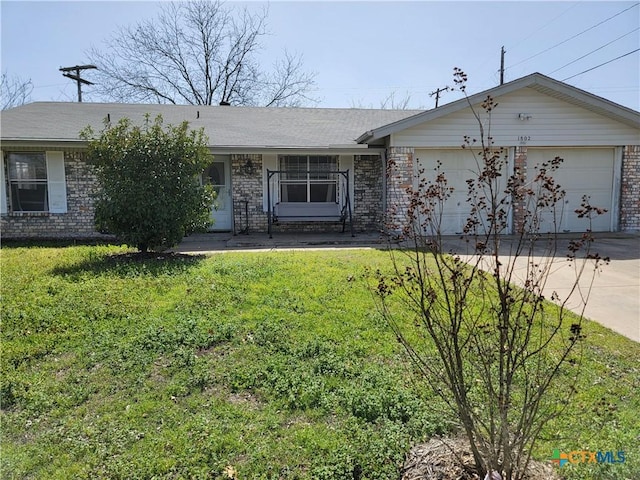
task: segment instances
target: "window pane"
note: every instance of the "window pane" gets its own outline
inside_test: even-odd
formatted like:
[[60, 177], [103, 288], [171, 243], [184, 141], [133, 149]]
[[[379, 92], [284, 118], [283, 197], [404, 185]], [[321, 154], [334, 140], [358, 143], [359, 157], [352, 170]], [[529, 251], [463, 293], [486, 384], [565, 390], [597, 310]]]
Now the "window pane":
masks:
[[287, 172], [281, 174], [281, 180], [306, 180], [307, 161], [305, 156], [283, 156], [280, 160], [280, 170]]
[[10, 180], [47, 180], [45, 153], [39, 153], [9, 153], [9, 174]]
[[47, 183], [37, 183], [20, 181], [22, 182], [11, 183], [11, 205], [13, 211], [24, 211], [43, 212], [48, 211], [47, 192]]
[[335, 183], [314, 183], [310, 185], [310, 202], [336, 202], [336, 192]]
[[206, 169], [203, 175], [204, 179], [204, 182], [210, 184], [214, 186], [225, 186], [225, 172], [224, 168], [225, 166], [224, 162], [214, 162]]
[[304, 184], [281, 184], [281, 202], [307, 202], [307, 187], [306, 183]]
[[326, 156], [310, 156], [309, 159], [309, 170], [311, 173], [310, 175], [311, 179], [328, 179], [332, 177], [326, 173], [329, 172], [333, 172], [337, 170], [337, 161], [336, 157]]

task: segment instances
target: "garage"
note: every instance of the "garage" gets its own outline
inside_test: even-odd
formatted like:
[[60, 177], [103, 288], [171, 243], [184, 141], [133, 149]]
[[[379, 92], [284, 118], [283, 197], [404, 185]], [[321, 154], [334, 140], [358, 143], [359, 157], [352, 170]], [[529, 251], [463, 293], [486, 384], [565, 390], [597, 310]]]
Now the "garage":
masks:
[[[558, 156], [564, 160], [554, 175], [556, 182], [564, 189], [566, 193], [563, 203], [557, 206], [555, 215], [558, 233], [583, 232], [590, 229], [596, 232], [613, 231], [615, 227], [613, 220], [615, 216], [615, 200], [614, 195], [616, 152], [615, 148], [529, 148], [527, 154], [527, 172], [531, 179], [535, 174], [537, 166]], [[587, 218], [579, 218], [575, 212], [581, 206], [583, 195], [588, 195], [591, 205], [606, 209], [607, 213], [594, 217], [591, 227]], [[548, 211], [543, 214], [541, 226], [541, 232], [555, 231], [553, 212]]]
[[[615, 202], [614, 198], [616, 153], [615, 148], [529, 148], [527, 154], [527, 172], [531, 180], [537, 172], [537, 166], [558, 156], [564, 160], [554, 175], [555, 180], [566, 192], [563, 202], [556, 207], [555, 213], [550, 209], [542, 213], [541, 232], [556, 232], [561, 233], [592, 231], [603, 232], [615, 230], [614, 220]], [[445, 173], [449, 185], [455, 190], [443, 207], [441, 229], [442, 234], [460, 234], [469, 215], [470, 207], [467, 201], [467, 180], [475, 177], [478, 170], [474, 157], [468, 150], [454, 149], [416, 149], [415, 154], [416, 171], [422, 169], [427, 179], [434, 178], [438, 160], [442, 163], [442, 169]], [[590, 227], [588, 219], [578, 217], [574, 211], [580, 207], [584, 195], [589, 195], [591, 205], [606, 209], [607, 213], [595, 217]], [[414, 186], [419, 182], [416, 178]]]
[[[443, 209], [439, 232], [446, 234], [461, 233], [469, 213], [466, 180], [477, 168], [472, 157], [459, 147], [464, 139], [483, 138], [494, 146], [508, 148], [510, 153], [509, 172], [513, 172], [516, 165], [526, 168], [529, 181], [535, 177], [535, 165], [561, 156], [564, 162], [554, 176], [567, 194], [561, 203], [557, 223], [550, 212], [544, 213], [540, 230], [545, 232], [574, 233], [590, 230], [597, 232], [640, 231], [640, 112], [625, 107], [535, 72], [530, 75], [366, 132], [356, 140], [369, 146], [384, 147], [388, 164], [393, 166], [393, 174], [387, 178], [386, 191], [398, 196], [388, 201], [390, 217], [396, 224], [402, 221], [401, 210], [410, 200], [405, 192], [409, 173], [423, 167], [427, 179], [432, 175], [439, 159], [454, 193]], [[594, 218], [592, 223], [576, 215], [575, 210], [581, 207], [583, 195], [588, 195], [591, 206], [606, 209], [606, 213]], [[512, 217], [512, 229], [523, 224], [521, 210], [517, 207], [518, 217]], [[488, 96], [494, 101], [490, 112], [482, 108]]]
[[[416, 171], [424, 170], [423, 174], [427, 180], [434, 178], [438, 160], [440, 161], [449, 186], [453, 188], [452, 194], [443, 207], [442, 212], [441, 233], [445, 235], [461, 233], [469, 215], [470, 207], [467, 201], [468, 195], [467, 180], [476, 177], [479, 170], [476, 160], [470, 150], [456, 149], [424, 149], [416, 150], [415, 157]], [[418, 184], [417, 177], [414, 186]]]

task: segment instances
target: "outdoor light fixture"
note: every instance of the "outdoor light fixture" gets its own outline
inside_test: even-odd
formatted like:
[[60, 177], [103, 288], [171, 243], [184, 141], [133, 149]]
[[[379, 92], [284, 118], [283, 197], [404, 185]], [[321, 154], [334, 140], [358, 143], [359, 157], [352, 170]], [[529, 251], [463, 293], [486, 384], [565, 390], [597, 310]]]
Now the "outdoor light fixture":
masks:
[[519, 113], [518, 118], [522, 121], [530, 120], [532, 117], [532, 115], [527, 113]]
[[247, 159], [244, 166], [243, 165], [243, 170], [246, 175], [251, 175], [254, 173], [255, 169], [255, 168], [251, 160], [252, 159]]

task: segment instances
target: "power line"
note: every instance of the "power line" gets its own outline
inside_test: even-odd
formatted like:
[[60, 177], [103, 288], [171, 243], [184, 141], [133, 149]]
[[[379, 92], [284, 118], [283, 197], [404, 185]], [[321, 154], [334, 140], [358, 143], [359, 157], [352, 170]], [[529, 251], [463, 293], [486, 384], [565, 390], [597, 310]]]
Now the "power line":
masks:
[[640, 51], [640, 48], [639, 48], [632, 51], [617, 57], [601, 64], [574, 75], [573, 75], [562, 80], [563, 82], [567, 80], [583, 74], [596, 69], [617, 60], [632, 54], [636, 52]]
[[[539, 32], [547, 27], [558, 19], [564, 15], [570, 10], [577, 6], [581, 2], [577, 1], [576, 2], [556, 16], [552, 19], [548, 21], [515, 44], [510, 46], [510, 49], [514, 49], [516, 48]], [[502, 65], [500, 70], [496, 70], [489, 78], [494, 81], [498, 81], [498, 76], [500, 76], [500, 81], [503, 82], [504, 80], [504, 71], [506, 70]], [[487, 56], [480, 64], [485, 64], [493, 59], [493, 53], [490, 58]]]
[[558, 15], [544, 24], [540, 27], [514, 45], [511, 45], [510, 48], [512, 50], [516, 48], [524, 42], [528, 40], [536, 34], [545, 28], [572, 9], [577, 6], [581, 2], [575, 2], [575, 3]]
[[549, 75], [554, 73], [588, 56], [598, 51], [630, 34], [640, 30], [640, 27], [638, 27], [633, 30], [617, 38], [586, 54], [564, 65], [549, 73]]
[[603, 24], [629, 10], [640, 5], [639, 2], [633, 5], [600, 22], [576, 34], [571, 37], [560, 42], [552, 46], [529, 57], [507, 68], [512, 68], [528, 61], [559, 46], [570, 41], [579, 36]]

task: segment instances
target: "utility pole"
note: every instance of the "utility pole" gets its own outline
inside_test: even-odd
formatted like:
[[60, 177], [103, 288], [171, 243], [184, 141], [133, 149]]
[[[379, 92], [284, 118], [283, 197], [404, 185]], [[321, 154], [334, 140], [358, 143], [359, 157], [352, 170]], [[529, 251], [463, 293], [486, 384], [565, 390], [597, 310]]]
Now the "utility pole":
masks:
[[435, 108], [439, 107], [438, 106], [440, 95], [441, 92], [445, 92], [453, 89], [448, 86], [447, 86], [443, 88], [439, 88], [429, 94], [432, 98], [435, 94]]
[[504, 81], [504, 64], [505, 54], [506, 52], [503, 45], [501, 48], [501, 55], [500, 74], [500, 85], [503, 85]]
[[[82, 70], [93, 69], [97, 69], [98, 68], [94, 65], [78, 65], [71, 67], [61, 67], [59, 70], [63, 72], [63, 76], [71, 79], [76, 81], [77, 83], [78, 102], [82, 102], [82, 92], [81, 85], [84, 84], [89, 85], [93, 85], [94, 83], [80, 77]], [[71, 73], [69, 72], [75, 72], [75, 75]]]

